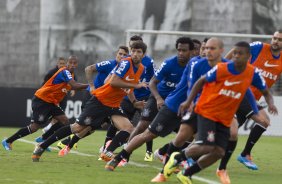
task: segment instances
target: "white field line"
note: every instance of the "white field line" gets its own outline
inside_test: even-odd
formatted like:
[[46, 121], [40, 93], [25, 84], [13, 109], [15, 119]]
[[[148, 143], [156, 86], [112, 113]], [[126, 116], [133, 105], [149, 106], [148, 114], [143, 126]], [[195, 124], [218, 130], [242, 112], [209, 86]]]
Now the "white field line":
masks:
[[[149, 167], [159, 170], [160, 170], [162, 169], [158, 167], [145, 164], [137, 163], [138, 162], [129, 161], [129, 163], [127, 164], [133, 165], [139, 167]], [[204, 177], [193, 176], [193, 179], [204, 182], [208, 184], [221, 184], [219, 183], [218, 182], [203, 178]], [[99, 156], [92, 154], [88, 154], [72, 150], [69, 152], [75, 154], [82, 156], [86, 156], [93, 157], [91, 156], [97, 157]], [[36, 145], [39, 144], [33, 141], [29, 141], [24, 139], [20, 139], [18, 140], [25, 143], [34, 144], [32, 145]], [[54, 147], [49, 147], [53, 150], [59, 150], [58, 148]]]

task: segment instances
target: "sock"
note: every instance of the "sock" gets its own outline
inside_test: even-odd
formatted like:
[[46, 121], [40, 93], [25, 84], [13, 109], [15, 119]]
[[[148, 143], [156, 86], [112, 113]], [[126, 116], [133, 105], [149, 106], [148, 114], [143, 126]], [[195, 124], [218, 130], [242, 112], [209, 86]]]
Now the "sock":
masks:
[[181, 150], [181, 148], [174, 146], [175, 145], [171, 142], [169, 145], [168, 149], [167, 150], [167, 157], [165, 159], [164, 166], [166, 164], [169, 159], [170, 155], [174, 152], [182, 151]]
[[151, 152], [152, 154], [153, 150], [152, 152], [153, 146], [153, 141], [152, 140], [147, 142], [146, 143], [146, 152]]
[[187, 142], [187, 140], [181, 148], [181, 150], [182, 150], [188, 147], [191, 143], [192, 142]]
[[80, 136], [79, 138], [75, 133], [74, 136], [70, 139], [69, 144], [68, 143], [69, 148], [73, 148], [74, 144], [78, 142], [80, 140]]
[[131, 134], [126, 131], [120, 131], [114, 138], [111, 143], [107, 149], [107, 151], [111, 151], [111, 152], [115, 151], [115, 149], [121, 146], [125, 143], [126, 143], [126, 142], [130, 135]]
[[70, 143], [71, 139], [71, 137], [69, 135], [67, 138], [62, 141], [62, 142], [64, 145], [68, 145]]
[[188, 158], [186, 157], [185, 152], [184, 150], [179, 153], [181, 154], [178, 154], [174, 157], [177, 161], [177, 163], [180, 163]]
[[256, 124], [252, 130], [251, 131], [247, 141], [244, 149], [241, 154], [241, 156], [245, 157], [246, 155], [250, 155], [252, 149], [255, 144], [259, 139], [263, 133], [266, 129], [267, 128], [265, 128], [260, 125]]
[[104, 149], [106, 145], [106, 143], [110, 140], [111, 140], [115, 137], [117, 130], [117, 128], [112, 125], [111, 124], [107, 131], [106, 137], [104, 143]]
[[26, 136], [33, 133], [31, 131], [28, 125], [27, 127], [26, 127], [24, 127], [17, 131], [15, 134], [8, 138], [6, 140], [7, 143], [11, 143], [18, 139]]
[[158, 151], [160, 155], [165, 155], [167, 152], [168, 146], [169, 148], [169, 143], [165, 144], [164, 146], [160, 148], [159, 149]]
[[129, 153], [125, 150], [124, 149], [117, 155], [116, 155], [114, 159], [120, 162], [122, 159], [127, 159], [125, 160], [129, 161], [130, 153]]
[[199, 172], [200, 170], [201, 172], [201, 169], [199, 165], [197, 164], [199, 163], [195, 163], [194, 165], [184, 171], [183, 175], [185, 176], [189, 176], [190, 177], [194, 174]]
[[67, 125], [61, 128], [57, 131], [55, 133], [42, 143], [40, 145], [41, 148], [45, 149], [55, 142], [67, 136], [72, 134], [71, 127], [70, 125]]
[[58, 122], [54, 124], [53, 124], [49, 130], [45, 132], [42, 136], [42, 139], [45, 140], [50, 136], [56, 131], [62, 127], [63, 127], [63, 124], [59, 122]]
[[[174, 152], [179, 151], [182, 149], [175, 146], [174, 145], [172, 142], [168, 144], [166, 145], [168, 145], [167, 152], [166, 151], [167, 156], [165, 158], [164, 164], [165, 166], [168, 161], [170, 157], [170, 155]], [[160, 173], [164, 174], [163, 173], [163, 168]], [[179, 164], [181, 162], [180, 160]]]
[[235, 141], [229, 140], [227, 147], [225, 151], [225, 154], [223, 158], [221, 159], [220, 164], [218, 169], [220, 170], [224, 170], [222, 169], [226, 170], [226, 168], [227, 164], [233, 153], [235, 149], [237, 144], [237, 140]]

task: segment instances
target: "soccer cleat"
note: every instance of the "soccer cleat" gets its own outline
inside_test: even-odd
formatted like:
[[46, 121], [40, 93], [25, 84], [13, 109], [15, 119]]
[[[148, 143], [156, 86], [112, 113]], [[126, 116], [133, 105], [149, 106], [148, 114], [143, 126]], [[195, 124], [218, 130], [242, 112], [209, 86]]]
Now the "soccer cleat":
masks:
[[61, 151], [66, 145], [61, 142], [63, 141], [59, 141], [57, 144], [57, 146]]
[[[78, 145], [78, 143], [75, 143], [73, 146], [74, 149], [77, 149]], [[72, 139], [74, 135], [75, 134], [71, 134], [70, 137], [70, 139]]]
[[110, 144], [111, 144], [112, 140], [108, 140], [105, 145], [106, 146], [101, 146], [99, 150], [99, 152], [100, 154], [104, 152], [105, 148], [106, 150]]
[[69, 146], [66, 146], [58, 152], [58, 156], [62, 157], [66, 155], [70, 152], [71, 148], [70, 150]]
[[248, 168], [252, 170], [258, 170], [258, 168], [256, 164], [252, 162], [252, 157], [249, 155], [244, 156], [246, 157], [241, 156], [241, 153], [237, 158], [237, 160]]
[[3, 141], [2, 139], [2, 146], [3, 146], [5, 150], [10, 151], [12, 150], [12, 144], [7, 142], [5, 138]]
[[186, 161], [188, 165], [188, 167], [191, 167], [196, 163], [192, 158], [188, 158]]
[[182, 183], [183, 184], [192, 184], [192, 182], [190, 178], [182, 174], [184, 173], [180, 172], [177, 174], [177, 177], [178, 181]]
[[157, 183], [162, 182], [166, 182], [166, 179], [162, 173], [158, 173], [151, 181], [152, 182], [156, 182]]
[[100, 154], [100, 158], [103, 158], [101, 159], [107, 162], [113, 159], [115, 155], [114, 156], [113, 152], [109, 151], [106, 151]]
[[44, 141], [41, 136], [36, 138], [35, 137], [35, 142], [40, 143]]
[[178, 168], [178, 164], [176, 160], [175, 161], [175, 157], [178, 153], [179, 155], [179, 152], [173, 152], [170, 157], [170, 158], [164, 167], [164, 177], [167, 178]]
[[127, 165], [128, 161], [125, 159], [123, 159], [119, 162], [118, 167], [123, 167]]
[[154, 151], [154, 157], [158, 159], [159, 159], [162, 163], [165, 158], [165, 156], [160, 154], [159, 153], [159, 149], [158, 149]]
[[39, 160], [41, 156], [44, 152], [45, 150], [44, 149], [39, 146], [41, 145], [37, 145], [34, 150], [32, 156], [32, 161], [35, 162], [39, 162]]
[[113, 159], [108, 162], [107, 163], [105, 166], [105, 169], [109, 171], [114, 171], [114, 169], [118, 166], [119, 162], [118, 160], [114, 159]]
[[153, 153], [148, 151], [147, 151], [144, 158], [144, 161], [148, 162], [152, 162], [153, 160]]
[[217, 169], [216, 174], [220, 180], [221, 182], [221, 184], [230, 184], [231, 182], [229, 176], [227, 172], [227, 170], [223, 169], [221, 170]]
[[[38, 136], [35, 140], [35, 142], [39, 143], [44, 142], [44, 141], [41, 136], [39, 138]], [[46, 147], [46, 151], [51, 152], [51, 148], [48, 147], [47, 149]]]

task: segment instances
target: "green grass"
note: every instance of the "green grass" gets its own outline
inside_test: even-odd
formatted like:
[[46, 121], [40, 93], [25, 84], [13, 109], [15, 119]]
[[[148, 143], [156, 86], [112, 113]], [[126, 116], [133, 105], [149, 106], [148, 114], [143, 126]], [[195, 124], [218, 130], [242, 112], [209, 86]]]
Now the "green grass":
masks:
[[[1, 146], [0, 153], [0, 183], [27, 184], [50, 184], [54, 183], [59, 184], [79, 184], [96, 183], [133, 184], [150, 183], [150, 181], [158, 172], [157, 168], [161, 168], [161, 163], [156, 160], [151, 163], [143, 162], [145, 146], [141, 147], [132, 154], [131, 161], [148, 166], [142, 167], [130, 164], [125, 167], [116, 169], [113, 173], [104, 170], [105, 161], [98, 161], [98, 150], [102, 143], [105, 135], [104, 131], [97, 131], [92, 135], [80, 141], [78, 147], [78, 151], [84, 153], [91, 154], [94, 156], [82, 156], [74, 154], [70, 154], [63, 158], [58, 158], [56, 150], [44, 153], [39, 163], [33, 163], [31, 160], [31, 154], [35, 145], [18, 141], [14, 142], [13, 147], [13, 151], [7, 152]], [[276, 184], [281, 182], [282, 178], [282, 163], [281, 159], [282, 149], [281, 150], [282, 141], [282, 137], [262, 137], [255, 147], [253, 151], [255, 162], [259, 167], [259, 171], [253, 171], [246, 169], [243, 165], [236, 161], [236, 157], [242, 149], [247, 137], [241, 135], [237, 149], [229, 164], [228, 170], [233, 184]], [[201, 172], [197, 176], [214, 181], [219, 182], [215, 174], [217, 163]], [[173, 134], [165, 138], [157, 138], [154, 143], [154, 149], [156, 149], [172, 139], [174, 136]], [[12, 128], [0, 128], [0, 138], [7, 137], [14, 133], [18, 129]], [[33, 141], [35, 137], [40, 135], [41, 131], [38, 132], [23, 139]], [[177, 183], [176, 177], [173, 175], [167, 183]], [[192, 183], [197, 184], [205, 183], [194, 179]]]

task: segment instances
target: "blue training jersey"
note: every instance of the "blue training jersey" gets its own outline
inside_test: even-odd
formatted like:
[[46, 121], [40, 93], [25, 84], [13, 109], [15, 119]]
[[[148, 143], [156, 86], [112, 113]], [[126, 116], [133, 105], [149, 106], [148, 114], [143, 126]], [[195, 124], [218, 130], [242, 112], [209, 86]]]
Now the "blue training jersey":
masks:
[[172, 111], [176, 113], [178, 112], [178, 109], [181, 103], [185, 101], [187, 97], [187, 92], [189, 87], [190, 81], [189, 83], [191, 70], [198, 61], [199, 60], [203, 58], [199, 56], [194, 56], [196, 57], [191, 58], [189, 62], [186, 66], [181, 78], [180, 82], [177, 84], [176, 89], [169, 94], [165, 100], [165, 103], [168, 108]]
[[[150, 56], [145, 56], [142, 60], [142, 64], [144, 67], [144, 71], [140, 78], [140, 82], [145, 82], [149, 83], [149, 82], [154, 74], [154, 60], [149, 57]], [[134, 89], [134, 94], [137, 100], [140, 100], [142, 98], [150, 95], [150, 91], [149, 88], [145, 88], [143, 87], [139, 89]], [[128, 98], [127, 95], [126, 98]]]
[[160, 68], [156, 71], [155, 75], [156, 79], [160, 81], [157, 85], [157, 89], [161, 97], [164, 99], [169, 95], [169, 93], [173, 91], [180, 80], [185, 67], [178, 65], [177, 55], [166, 60], [161, 64]]
[[[187, 91], [188, 95], [189, 95], [192, 88], [198, 79], [212, 69], [212, 68], [209, 64], [207, 59], [205, 58], [203, 58], [199, 60], [198, 59], [197, 64], [196, 62], [192, 68], [191, 66], [191, 70], [189, 82], [190, 82], [188, 92]], [[197, 96], [194, 100], [195, 103], [198, 99], [201, 93], [201, 91], [200, 91]], [[229, 60], [222, 58], [222, 62], [229, 62]]]
[[[104, 85], [104, 82], [107, 77], [110, 73], [115, 67], [117, 64], [117, 62], [114, 58], [113, 60], [103, 61], [100, 62], [95, 64], [98, 74], [93, 78], [93, 82], [96, 89]], [[85, 90], [90, 90], [90, 87], [88, 86], [89, 87]]]
[[[255, 62], [263, 47], [263, 43], [259, 41], [254, 42], [250, 43], [251, 53], [251, 58], [250, 63], [253, 64]], [[272, 55], [274, 59], [278, 59], [280, 58], [280, 54], [279, 56]]]
[[57, 74], [57, 75], [52, 82], [54, 84], [59, 84], [64, 82], [68, 83], [71, 79], [72, 81], [72, 76], [70, 72], [69, 71], [65, 69], [66, 70], [63, 70]]

